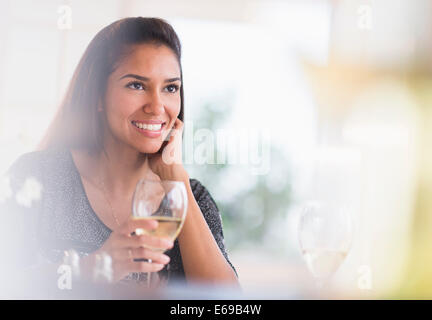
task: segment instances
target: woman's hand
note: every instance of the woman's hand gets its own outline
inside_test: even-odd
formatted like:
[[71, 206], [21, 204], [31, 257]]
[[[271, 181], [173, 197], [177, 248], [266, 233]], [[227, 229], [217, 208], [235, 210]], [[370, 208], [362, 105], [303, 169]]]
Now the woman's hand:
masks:
[[[85, 278], [92, 279], [92, 273], [95, 267], [96, 255], [104, 252], [112, 257], [113, 282], [119, 281], [132, 272], [159, 272], [170, 260], [168, 256], [162, 253], [154, 251], [148, 248], [161, 249], [166, 250], [172, 248], [173, 244], [172, 240], [164, 238], [160, 238], [148, 235], [130, 235], [138, 229], [154, 230], [157, 226], [158, 222], [153, 220], [135, 220], [131, 218], [118, 229], [113, 231], [108, 239], [98, 251], [82, 259], [81, 264]], [[152, 263], [146, 262], [137, 262], [133, 259], [151, 259]]]
[[176, 118], [168, 143], [158, 152], [154, 154], [148, 154], [149, 166], [152, 171], [159, 176], [161, 180], [175, 180], [180, 181], [185, 179], [187, 175], [182, 163], [182, 143], [183, 123], [180, 119]]

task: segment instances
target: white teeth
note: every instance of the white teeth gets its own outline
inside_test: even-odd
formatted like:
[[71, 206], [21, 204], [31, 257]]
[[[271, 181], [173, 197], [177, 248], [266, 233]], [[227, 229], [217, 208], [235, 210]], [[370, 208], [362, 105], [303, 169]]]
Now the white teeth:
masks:
[[153, 125], [149, 124], [145, 124], [133, 122], [133, 124], [139, 128], [152, 131], [159, 131], [161, 129], [162, 125], [163, 124], [155, 124]]

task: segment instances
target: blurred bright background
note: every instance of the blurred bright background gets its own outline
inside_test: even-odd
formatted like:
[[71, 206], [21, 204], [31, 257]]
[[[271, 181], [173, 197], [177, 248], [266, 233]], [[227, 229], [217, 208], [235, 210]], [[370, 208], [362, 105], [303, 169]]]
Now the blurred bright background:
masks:
[[[185, 136], [192, 137], [193, 143], [185, 147], [186, 166], [191, 176], [201, 181], [212, 194], [222, 213], [226, 247], [245, 291], [266, 287], [269, 293], [294, 294], [309, 287], [312, 281], [301, 255], [298, 243], [297, 225], [300, 212], [307, 201], [321, 199], [349, 203], [354, 223], [354, 240], [349, 254], [333, 278], [337, 297], [432, 297], [432, 197], [428, 196], [432, 188], [432, 80], [432, 1], [428, 0], [306, 0], [290, 1], [262, 0], [210, 1], [188, 0], [110, 0], [98, 1], [70, 0], [16, 1], [0, 0], [0, 139], [3, 151], [0, 160], [0, 168], [3, 173], [20, 154], [34, 150], [55, 113], [74, 70], [88, 43], [101, 28], [118, 19], [129, 16], [148, 16], [164, 18], [173, 25], [182, 42], [185, 95]], [[210, 142], [211, 133], [230, 133], [231, 152], [228, 157], [238, 157], [236, 161], [212, 162], [223, 150], [226, 139]], [[204, 150], [205, 161], [197, 154], [210, 145], [215, 148]]]

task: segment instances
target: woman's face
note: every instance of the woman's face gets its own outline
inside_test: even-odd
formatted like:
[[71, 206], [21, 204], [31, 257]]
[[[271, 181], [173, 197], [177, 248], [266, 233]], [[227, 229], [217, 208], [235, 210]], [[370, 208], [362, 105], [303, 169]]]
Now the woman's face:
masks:
[[103, 106], [105, 110], [106, 121], [105, 134], [109, 134], [112, 138], [133, 148], [142, 153], [154, 153], [158, 151], [180, 112], [181, 105], [180, 88], [181, 84], [180, 77], [180, 67], [176, 56], [171, 49], [164, 45], [156, 46], [152, 44], [136, 45], [131, 52], [122, 60], [116, 69], [108, 78], [107, 89]]

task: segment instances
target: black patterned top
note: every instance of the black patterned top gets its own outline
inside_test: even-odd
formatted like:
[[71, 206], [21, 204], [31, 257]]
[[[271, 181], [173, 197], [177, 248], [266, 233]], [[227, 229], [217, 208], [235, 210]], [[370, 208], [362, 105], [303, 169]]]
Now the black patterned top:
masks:
[[[71, 153], [67, 148], [31, 152], [23, 155], [13, 164], [1, 182], [0, 206], [2, 215], [1, 236], [5, 236], [5, 241], [14, 241], [16, 245], [10, 250], [9, 254], [15, 264], [21, 267], [30, 267], [36, 264], [47, 261], [57, 263], [61, 261], [65, 250], [74, 249], [82, 256], [90, 254], [100, 248], [108, 238], [112, 231], [99, 218], [92, 208], [87, 197], [80, 175], [73, 160]], [[221, 251], [230, 265], [234, 268], [228, 258], [224, 243], [221, 216], [217, 206], [207, 189], [197, 179], [189, 179], [194, 196], [213, 235]], [[161, 276], [166, 275], [169, 267], [169, 280], [181, 281], [185, 278], [179, 245], [176, 239], [173, 248], [165, 253], [171, 258], [169, 265], [159, 272]], [[132, 273], [122, 281], [140, 282], [145, 281], [146, 273]]]

